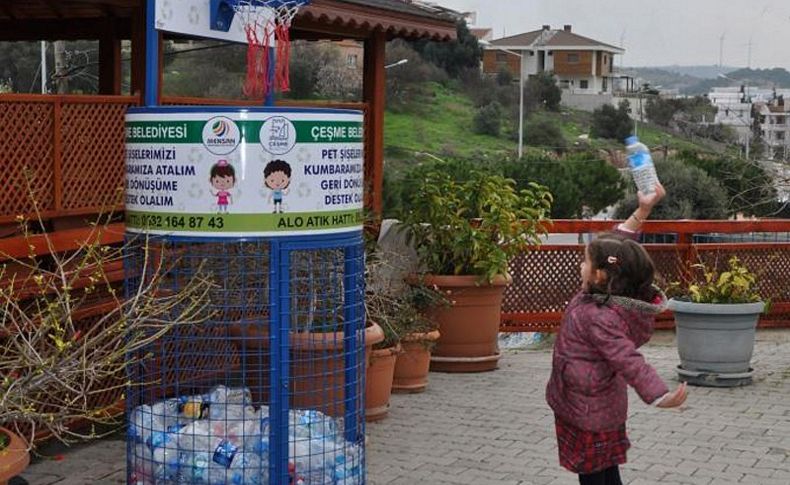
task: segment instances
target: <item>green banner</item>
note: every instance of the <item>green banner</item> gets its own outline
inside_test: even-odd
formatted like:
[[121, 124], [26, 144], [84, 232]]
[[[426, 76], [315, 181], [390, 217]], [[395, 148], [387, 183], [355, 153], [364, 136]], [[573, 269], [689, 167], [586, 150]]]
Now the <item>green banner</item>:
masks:
[[315, 231], [348, 228], [363, 225], [363, 210], [350, 210], [348, 211], [287, 213], [271, 214], [194, 214], [126, 211], [126, 224], [128, 228], [157, 233], [262, 233], [298, 233], [306, 231]]
[[[203, 132], [207, 121], [184, 120], [186, 121], [132, 121], [125, 123], [126, 143], [148, 143], [177, 144], [185, 143], [198, 144], [203, 143]], [[296, 131], [296, 143], [355, 143], [362, 142], [364, 137], [362, 122], [297, 120], [292, 122]], [[234, 121], [241, 133], [242, 139], [248, 143], [260, 143], [260, 130], [265, 120], [250, 120], [248, 121]]]

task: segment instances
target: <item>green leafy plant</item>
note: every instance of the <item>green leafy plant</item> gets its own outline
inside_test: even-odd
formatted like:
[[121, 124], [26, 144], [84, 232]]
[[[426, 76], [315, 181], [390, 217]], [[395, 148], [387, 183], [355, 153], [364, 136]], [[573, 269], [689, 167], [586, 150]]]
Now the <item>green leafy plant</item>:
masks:
[[670, 295], [689, 300], [695, 303], [715, 303], [728, 304], [751, 303], [763, 301], [764, 299], [756, 288], [757, 277], [743, 264], [737, 256], [733, 256], [729, 259], [727, 269], [720, 271], [713, 269], [702, 263], [692, 265], [692, 269], [697, 271], [686, 283], [676, 282], [672, 283], [668, 291]]
[[465, 180], [457, 181], [448, 174], [452, 172], [451, 164], [444, 162], [437, 164], [420, 179], [408, 205], [410, 209], [403, 217], [403, 226], [423, 265], [429, 273], [440, 275], [478, 275], [481, 280], [490, 281], [498, 275], [506, 275], [510, 258], [532, 246], [540, 244], [540, 236], [545, 233], [553, 197], [545, 187], [532, 182], [522, 190], [517, 190], [515, 181], [494, 173], [478, 169], [468, 171]]

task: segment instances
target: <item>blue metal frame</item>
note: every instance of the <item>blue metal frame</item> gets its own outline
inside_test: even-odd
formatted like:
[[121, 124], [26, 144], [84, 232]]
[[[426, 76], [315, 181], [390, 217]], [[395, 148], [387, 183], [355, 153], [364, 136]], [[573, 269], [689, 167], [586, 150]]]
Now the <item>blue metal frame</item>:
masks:
[[155, 106], [159, 104], [158, 94], [159, 92], [159, 33], [155, 26], [156, 10], [156, 0], [146, 0], [146, 49], [145, 72], [145, 85], [144, 104], [147, 106]]

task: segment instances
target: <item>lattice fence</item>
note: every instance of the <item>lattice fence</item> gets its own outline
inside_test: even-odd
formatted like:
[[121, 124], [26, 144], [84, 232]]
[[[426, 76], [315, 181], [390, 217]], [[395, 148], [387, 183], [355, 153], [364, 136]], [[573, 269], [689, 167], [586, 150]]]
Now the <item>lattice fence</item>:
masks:
[[127, 108], [139, 102], [132, 97], [48, 96], [3, 95], [0, 99], [0, 175], [4, 189], [0, 194], [0, 224], [13, 222], [17, 215], [30, 215], [34, 214], [33, 199], [44, 218], [97, 213], [119, 206], [123, 181], [124, 145], [124, 116]]
[[[510, 271], [514, 281], [506, 291], [503, 302], [501, 330], [506, 332], [523, 331], [555, 331], [559, 325], [564, 308], [580, 287], [580, 264], [583, 259], [583, 245], [544, 245], [516, 257], [511, 263]], [[761, 293], [771, 300], [771, 311], [761, 318], [760, 327], [790, 327], [790, 241], [770, 243], [680, 244], [649, 244], [645, 246], [656, 264], [658, 285], [665, 287], [671, 282], [680, 280], [692, 263], [703, 262], [712, 266], [726, 264], [731, 255], [737, 255], [759, 278], [758, 287]], [[657, 328], [675, 328], [670, 311], [658, 316]], [[790, 225], [789, 221], [775, 221], [770, 223], [786, 230]], [[737, 233], [744, 226], [731, 222], [730, 232]], [[665, 226], [672, 225], [672, 220], [659, 223]], [[579, 223], [575, 221], [574, 229], [578, 230]]]

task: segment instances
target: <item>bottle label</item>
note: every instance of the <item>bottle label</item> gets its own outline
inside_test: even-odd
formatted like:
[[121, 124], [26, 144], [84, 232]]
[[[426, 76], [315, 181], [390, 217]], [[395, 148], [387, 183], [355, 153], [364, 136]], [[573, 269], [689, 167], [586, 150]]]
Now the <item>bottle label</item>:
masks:
[[648, 165], [652, 164], [652, 158], [649, 153], [643, 152], [632, 153], [628, 158], [630, 167], [633, 169], [638, 169]]
[[214, 462], [226, 468], [229, 468], [238, 449], [237, 447], [227, 440], [222, 440], [215, 449], [213, 457]]

